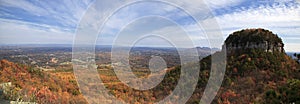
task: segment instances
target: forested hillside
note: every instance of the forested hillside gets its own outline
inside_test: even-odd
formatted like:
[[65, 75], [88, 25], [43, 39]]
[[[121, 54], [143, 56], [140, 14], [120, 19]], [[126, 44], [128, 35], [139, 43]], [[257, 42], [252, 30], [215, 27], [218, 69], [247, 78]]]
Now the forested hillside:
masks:
[[2, 89], [4, 93], [2, 97], [7, 100], [14, 101], [35, 102], [43, 104], [48, 103], [81, 103], [86, 102], [80, 94], [74, 76], [72, 75], [61, 73], [57, 74], [48, 72], [44, 72], [29, 66], [18, 64], [4, 60], [0, 60], [0, 84], [6, 83], [10, 82], [11, 84]]

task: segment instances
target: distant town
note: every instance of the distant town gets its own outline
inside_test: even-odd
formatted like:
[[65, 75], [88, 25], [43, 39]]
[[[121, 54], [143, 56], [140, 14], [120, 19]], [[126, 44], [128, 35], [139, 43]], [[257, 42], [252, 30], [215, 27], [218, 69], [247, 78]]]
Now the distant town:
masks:
[[[5, 59], [9, 60], [13, 62], [28, 65], [33, 66], [44, 71], [63, 70], [72, 70], [72, 47], [69, 45], [11, 45], [2, 45], [0, 48], [1, 49], [0, 54], [0, 60]], [[167, 67], [172, 67], [180, 64], [180, 58], [178, 52], [175, 48], [163, 48], [139, 47], [135, 47], [131, 49], [129, 57], [131, 67], [134, 69], [139, 69], [139, 70], [148, 68], [149, 60], [152, 56], [159, 56], [163, 58], [167, 63]], [[107, 46], [96, 46], [95, 54], [95, 59], [98, 69], [109, 68], [113, 64], [123, 64], [119, 62], [115, 63], [111, 63], [111, 47]], [[211, 54], [219, 50], [215, 48], [211, 49], [207, 47], [197, 47], [199, 58], [202, 58]], [[184, 51], [190, 50], [188, 48], [178, 49]], [[123, 48], [118, 48], [121, 50]]]

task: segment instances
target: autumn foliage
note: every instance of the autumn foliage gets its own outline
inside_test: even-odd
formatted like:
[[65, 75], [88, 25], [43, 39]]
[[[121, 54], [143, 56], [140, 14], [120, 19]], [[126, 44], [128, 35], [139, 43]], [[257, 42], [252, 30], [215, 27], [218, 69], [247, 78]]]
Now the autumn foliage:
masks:
[[[83, 95], [79, 95], [79, 90], [77, 86], [76, 82], [72, 81], [75, 79], [73, 77], [65, 78], [66, 77], [61, 77], [52, 73], [48, 72], [44, 72], [29, 66], [22, 65], [13, 63], [6, 60], [1, 60], [0, 63], [0, 83], [12, 82], [11, 83], [13, 84], [7, 89], [9, 93], [5, 95], [5, 99], [9, 100], [18, 101], [35, 102], [43, 104], [47, 103], [56, 104], [65, 103], [63, 104], [70, 103], [86, 103], [82, 96]], [[61, 75], [64, 76], [68, 76], [66, 75]]]

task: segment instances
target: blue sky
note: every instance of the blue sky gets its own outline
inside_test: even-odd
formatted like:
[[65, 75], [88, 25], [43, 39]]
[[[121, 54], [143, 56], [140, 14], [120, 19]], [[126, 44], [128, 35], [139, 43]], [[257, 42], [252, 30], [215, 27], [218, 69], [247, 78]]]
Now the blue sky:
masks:
[[[93, 2], [92, 0], [9, 0], [0, 0], [0, 44], [72, 44], [76, 31], [77, 26], [88, 8]], [[207, 5], [215, 16], [204, 18], [201, 21], [208, 22], [214, 19], [216, 19], [222, 31], [222, 34], [224, 39], [231, 33], [238, 30], [246, 28], [263, 28], [268, 29], [279, 35], [284, 41], [286, 51], [300, 52], [300, 3], [296, 0], [204, 0], [206, 5]], [[118, 33], [123, 29], [122, 35], [126, 35], [128, 39], [134, 34], [140, 33], [145, 34], [151, 30], [149, 33], [156, 33], [173, 32], [174, 37], [178, 37], [178, 39], [174, 38], [176, 42], [184, 43], [186, 41], [190, 41], [179, 37], [185, 32], [172, 31], [178, 28], [168, 22], [167, 23], [163, 17], [167, 17], [185, 29], [196, 46], [203, 46], [210, 47], [203, 31], [197, 29], [196, 22], [189, 15], [184, 13], [181, 9], [158, 3], [156, 4], [144, 3], [146, 4], [135, 5], [131, 5], [123, 8], [116, 12], [106, 23], [101, 34], [98, 39], [97, 44], [103, 44], [107, 45], [112, 44]], [[170, 43], [164, 40], [153, 37], [150, 37], [138, 42], [141, 45], [145, 45], [156, 46], [170, 44]], [[138, 20], [140, 22], [134, 22], [134, 18], [144, 16], [150, 13], [159, 13], [163, 18], [149, 18]], [[182, 7], [191, 5], [199, 7], [204, 6], [196, 0], [188, 0]], [[191, 14], [198, 15], [205, 15], [205, 13], [196, 10]], [[211, 31], [206, 31], [206, 33], [214, 33], [217, 27], [209, 27]], [[124, 0], [114, 0], [121, 3]], [[159, 26], [155, 25], [155, 22], [159, 23]], [[117, 3], [112, 1], [108, 3]], [[122, 27], [126, 24], [126, 28]]]

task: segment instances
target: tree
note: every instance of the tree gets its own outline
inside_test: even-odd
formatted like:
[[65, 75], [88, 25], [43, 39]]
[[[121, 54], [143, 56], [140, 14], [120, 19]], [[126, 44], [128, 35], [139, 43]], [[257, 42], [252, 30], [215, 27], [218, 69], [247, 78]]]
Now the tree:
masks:
[[294, 57], [298, 58], [296, 60], [298, 64], [300, 59], [300, 54], [294, 53]]

